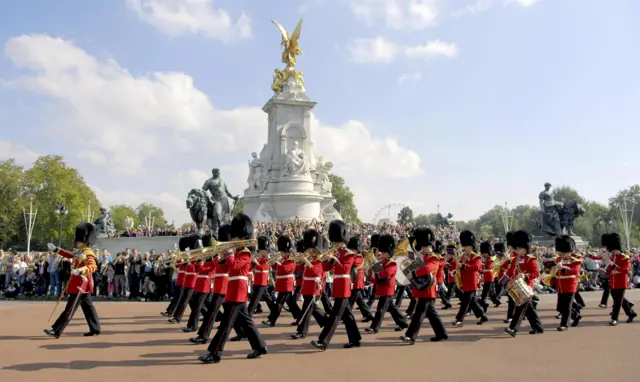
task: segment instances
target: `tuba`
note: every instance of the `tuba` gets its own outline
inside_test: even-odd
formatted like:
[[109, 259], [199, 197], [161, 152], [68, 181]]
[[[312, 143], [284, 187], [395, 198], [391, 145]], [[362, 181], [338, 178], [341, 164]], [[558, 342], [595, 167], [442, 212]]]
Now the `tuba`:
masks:
[[425, 265], [423, 257], [421, 256], [411, 256], [409, 252], [417, 253], [414, 247], [415, 241], [413, 237], [408, 237], [401, 240], [396, 247], [395, 260], [401, 273], [396, 275], [396, 281], [401, 285], [406, 286], [410, 285], [418, 290], [424, 290], [432, 286], [435, 281], [434, 275], [430, 274], [422, 277], [409, 279], [408, 275]]

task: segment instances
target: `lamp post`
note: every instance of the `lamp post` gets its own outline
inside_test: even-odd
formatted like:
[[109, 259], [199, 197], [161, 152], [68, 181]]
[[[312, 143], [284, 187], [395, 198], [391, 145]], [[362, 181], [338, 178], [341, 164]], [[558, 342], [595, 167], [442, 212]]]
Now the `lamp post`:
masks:
[[631, 241], [630, 239], [632, 220], [635, 207], [635, 201], [625, 196], [619, 206], [619, 210], [622, 218], [623, 226], [625, 230], [627, 250], [631, 250]]
[[23, 207], [23, 216], [25, 224], [27, 231], [27, 254], [30, 254], [30, 247], [32, 235], [33, 230], [35, 221], [37, 214], [37, 207], [35, 210], [33, 207], [33, 199], [31, 199], [29, 206], [29, 213]]
[[63, 217], [68, 214], [68, 207], [63, 204], [57, 204], [56, 207], [55, 211], [56, 213], [59, 217], [59, 230], [58, 247], [62, 247], [62, 229]]
[[503, 228], [504, 226], [505, 234], [510, 231], [512, 226], [513, 220], [514, 217], [512, 212], [508, 209], [508, 205], [505, 201], [505, 206], [502, 212]]

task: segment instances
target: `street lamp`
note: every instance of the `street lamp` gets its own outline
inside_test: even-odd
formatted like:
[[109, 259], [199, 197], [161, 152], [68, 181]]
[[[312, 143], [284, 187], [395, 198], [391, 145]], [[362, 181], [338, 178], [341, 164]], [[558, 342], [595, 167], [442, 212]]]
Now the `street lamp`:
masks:
[[59, 230], [58, 247], [62, 247], [62, 229], [63, 217], [68, 214], [68, 207], [63, 204], [57, 204], [56, 207], [55, 211], [58, 216], [59, 214]]

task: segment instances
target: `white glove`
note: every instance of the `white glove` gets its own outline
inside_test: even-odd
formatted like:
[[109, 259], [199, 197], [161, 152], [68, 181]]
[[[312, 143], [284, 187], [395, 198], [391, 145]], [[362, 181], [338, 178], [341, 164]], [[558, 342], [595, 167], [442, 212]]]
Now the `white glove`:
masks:
[[53, 244], [52, 243], [48, 243], [47, 246], [48, 250], [51, 251], [55, 251], [57, 247]]
[[82, 273], [78, 270], [72, 270], [71, 274], [72, 272], [72, 276], [73, 275], [77, 276], [81, 274]]
[[446, 293], [448, 292], [448, 288], [444, 285], [446, 284], [440, 284], [439, 286], [441, 291], [443, 292], [441, 293]]

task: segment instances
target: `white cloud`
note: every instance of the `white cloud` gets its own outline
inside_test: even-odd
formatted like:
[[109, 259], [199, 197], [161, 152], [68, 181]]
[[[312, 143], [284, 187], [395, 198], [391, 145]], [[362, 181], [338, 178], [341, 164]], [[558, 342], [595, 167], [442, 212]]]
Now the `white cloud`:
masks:
[[423, 45], [410, 46], [405, 49], [405, 53], [407, 57], [412, 58], [420, 58], [425, 59], [440, 56], [446, 57], [450, 58], [457, 57], [459, 53], [459, 48], [454, 44], [445, 43], [439, 40], [435, 40]]
[[229, 42], [235, 39], [251, 37], [251, 21], [243, 12], [236, 21], [233, 21], [228, 11], [214, 7], [214, 0], [126, 0], [127, 6], [142, 20], [157, 28], [167, 35], [174, 37], [190, 33], [203, 35], [207, 37], [225, 42]]
[[[43, 123], [40, 134], [46, 136], [47, 144], [67, 153], [65, 159], [70, 165], [78, 168], [93, 187], [104, 205], [127, 203], [135, 206], [142, 202], [156, 203], [165, 210], [169, 220], [186, 221], [188, 217], [183, 200], [190, 188], [201, 187], [213, 167], [219, 167], [232, 193], [241, 195], [246, 185], [248, 171], [247, 162], [229, 158], [238, 154], [248, 159], [251, 151], [258, 151], [266, 141], [266, 115], [259, 106], [222, 110], [214, 107], [206, 94], [195, 87], [193, 78], [184, 73], [157, 72], [142, 76], [134, 76], [114, 60], [100, 60], [68, 41], [44, 35], [27, 35], [9, 39], [5, 45], [5, 56], [16, 65], [27, 70], [27, 75], [10, 80], [11, 85], [43, 95], [47, 102], [41, 110]], [[420, 155], [403, 147], [392, 137], [377, 137], [360, 121], [351, 121], [339, 126], [325, 126], [313, 116], [312, 132], [317, 154], [334, 163], [336, 173], [346, 178], [348, 185], [367, 194], [356, 200], [364, 216], [379, 207], [385, 197], [399, 197], [405, 192], [400, 189], [389, 192], [384, 186], [388, 179], [379, 177], [381, 172], [398, 178], [420, 175]], [[20, 152], [13, 143], [5, 143], [4, 153]], [[370, 205], [362, 204], [367, 198], [378, 200]], [[35, 158], [35, 154], [19, 154], [25, 157]]]
[[30, 167], [39, 155], [26, 147], [22, 145], [7, 141], [0, 141], [0, 161], [4, 161], [10, 159], [14, 159], [16, 163], [24, 166]]
[[468, 5], [462, 7], [452, 12], [452, 16], [461, 16], [467, 14], [474, 14], [486, 11], [491, 8], [495, 1], [496, 0], [476, 0], [475, 3]]
[[402, 84], [408, 81], [418, 81], [422, 79], [422, 75], [419, 73], [415, 73], [408, 75], [409, 74], [401, 75], [398, 79], [398, 83], [401, 84]]
[[397, 50], [396, 44], [381, 37], [376, 37], [374, 38], [360, 38], [352, 40], [348, 45], [348, 48], [352, 61], [356, 63], [371, 63], [388, 62], [392, 61], [395, 57]]
[[383, 37], [376, 37], [374, 38], [360, 38], [352, 40], [347, 46], [350, 56], [352, 62], [360, 64], [381, 63], [388, 63], [393, 61], [400, 55], [412, 59], [426, 59], [438, 57], [454, 58], [459, 55], [459, 48], [454, 44], [446, 43], [439, 40], [434, 40], [422, 45], [404, 46], [399, 46], [393, 42], [388, 40]]
[[538, 0], [505, 0], [505, 4], [507, 5], [512, 4], [523, 7], [530, 7], [540, 1]]
[[357, 18], [372, 26], [382, 22], [389, 28], [400, 30], [419, 30], [437, 25], [439, 10], [437, 6], [438, 0], [348, 0], [351, 8]]

